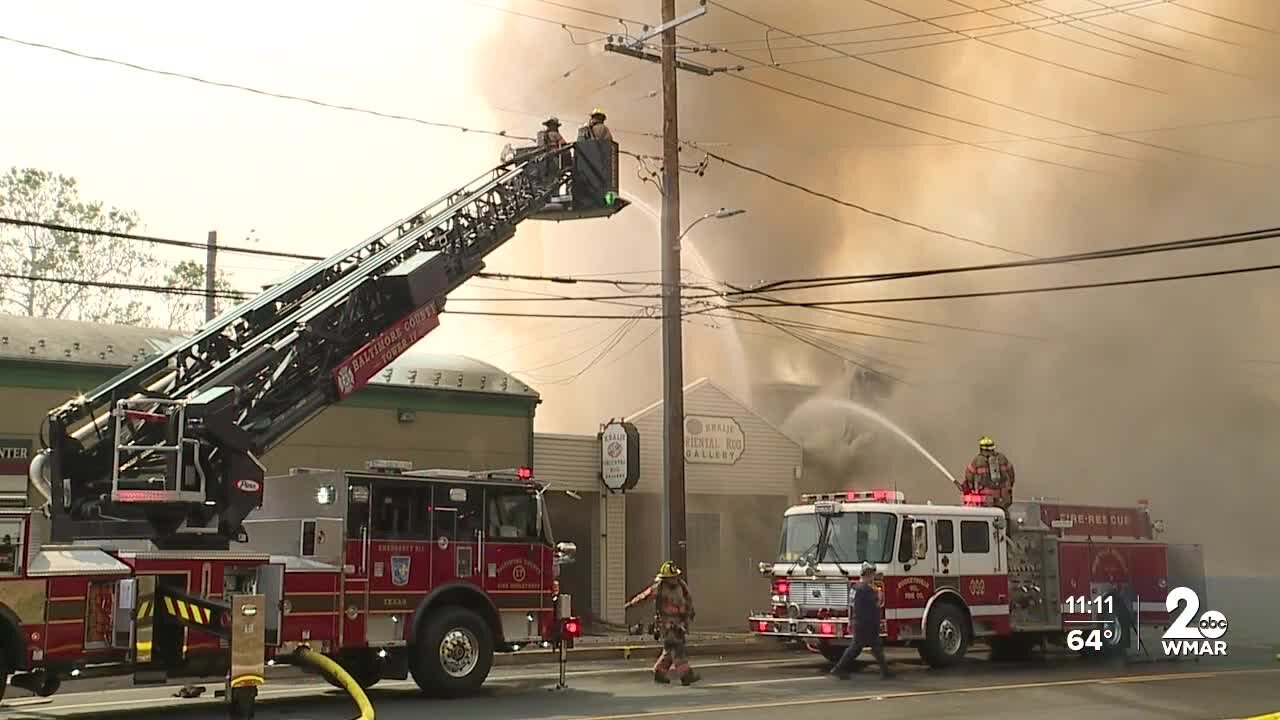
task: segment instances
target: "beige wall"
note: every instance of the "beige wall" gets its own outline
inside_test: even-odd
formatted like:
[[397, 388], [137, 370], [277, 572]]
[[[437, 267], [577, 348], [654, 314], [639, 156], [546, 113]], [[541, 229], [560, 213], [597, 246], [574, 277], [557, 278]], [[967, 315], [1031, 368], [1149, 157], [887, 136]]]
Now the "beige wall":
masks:
[[517, 467], [529, 463], [531, 419], [458, 413], [432, 413], [417, 411], [414, 423], [399, 423], [394, 409], [333, 407], [327, 410], [288, 438], [264, 458], [271, 474], [286, 473], [290, 467], [321, 467], [339, 469], [364, 469], [365, 461], [371, 459], [410, 460], [415, 468], [490, 469]]
[[[533, 412], [532, 399], [421, 389], [374, 387], [363, 389], [344, 404], [327, 409], [263, 458], [270, 474], [285, 474], [290, 467], [304, 466], [362, 470], [368, 459], [411, 460], [416, 468], [494, 469], [527, 465], [531, 461]], [[38, 428], [49, 410], [65, 402], [75, 392], [88, 390], [115, 373], [104, 369], [95, 374], [81, 368], [65, 370], [43, 368], [38, 374], [29, 368], [10, 369], [6, 363], [0, 366], [0, 437], [32, 439], [33, 449], [39, 450]], [[397, 407], [415, 410], [415, 421], [403, 424], [397, 420]], [[0, 487], [0, 492], [24, 492], [26, 487], [13, 478], [13, 487]]]

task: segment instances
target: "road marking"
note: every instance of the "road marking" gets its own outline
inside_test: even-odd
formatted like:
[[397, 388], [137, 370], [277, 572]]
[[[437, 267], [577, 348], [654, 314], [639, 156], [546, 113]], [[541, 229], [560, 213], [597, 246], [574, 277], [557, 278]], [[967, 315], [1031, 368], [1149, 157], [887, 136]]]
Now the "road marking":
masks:
[[[883, 692], [849, 696], [764, 702], [760, 703], [710, 706], [655, 711], [627, 714], [583, 717], [579, 720], [629, 720], [640, 718], [664, 717], [802, 706], [854, 702], [872, 700], [885, 700], [978, 692], [987, 692], [1094, 684], [1117, 681], [1121, 678], [1096, 677], [1071, 680], [1023, 683], [920, 691]], [[1176, 679], [1200, 679], [1221, 676], [1280, 672], [1280, 668], [1231, 670], [1215, 672], [1136, 676], [1124, 680], [1128, 682], [1147, 682]]]
[[[92, 696], [99, 697], [104, 693], [133, 693], [144, 692], [150, 688], [127, 688], [64, 694], [48, 701], [72, 700], [73, 704], [53, 705], [44, 711], [61, 713], [89, 709], [98, 709], [134, 705], [140, 702], [175, 700], [170, 692], [175, 686], [166, 686], [164, 696], [136, 697], [124, 700], [85, 702], [76, 703], [76, 696]], [[286, 698], [326, 691], [326, 695], [340, 694], [338, 690], [325, 682], [262, 688], [258, 695], [261, 699]], [[702, 664], [698, 667], [732, 667], [771, 664], [778, 666], [813, 663], [813, 658], [773, 659], [745, 661], [730, 661]], [[594, 670], [573, 671], [566, 674], [571, 677], [583, 677], [630, 673], [651, 673], [650, 667], [635, 667]], [[173, 704], [177, 706], [204, 705], [214, 702], [225, 702], [222, 698], [213, 698], [214, 688], [220, 688], [221, 684], [208, 684], [204, 695]], [[508, 681], [541, 679], [552, 680], [557, 674], [550, 672], [543, 674], [527, 674], [511, 676], [492, 676], [492, 682], [499, 683]], [[411, 679], [380, 682], [371, 693], [384, 689], [396, 689], [417, 687]], [[0, 706], [0, 712], [7, 708], [19, 709], [11, 705]]]

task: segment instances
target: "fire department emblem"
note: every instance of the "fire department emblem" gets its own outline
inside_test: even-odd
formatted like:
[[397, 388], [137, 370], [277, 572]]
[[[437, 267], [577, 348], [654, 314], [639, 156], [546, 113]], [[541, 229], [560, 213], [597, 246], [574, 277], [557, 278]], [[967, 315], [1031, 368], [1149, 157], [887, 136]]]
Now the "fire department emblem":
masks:
[[394, 586], [404, 586], [409, 583], [411, 562], [411, 556], [393, 556], [391, 559], [391, 579]]
[[340, 393], [344, 395], [348, 394], [354, 390], [355, 380], [350, 366], [344, 366], [337, 372], [337, 381]]
[[512, 577], [513, 581], [519, 583], [524, 581], [526, 577], [526, 572], [525, 567], [521, 564], [517, 564], [512, 571]]

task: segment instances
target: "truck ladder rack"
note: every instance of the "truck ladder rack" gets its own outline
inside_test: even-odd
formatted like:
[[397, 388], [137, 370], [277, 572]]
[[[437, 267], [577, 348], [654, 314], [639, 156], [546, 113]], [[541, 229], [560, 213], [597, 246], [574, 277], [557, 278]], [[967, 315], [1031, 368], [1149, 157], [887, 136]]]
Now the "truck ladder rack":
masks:
[[327, 407], [361, 389], [395, 358], [438, 325], [448, 293], [485, 268], [483, 259], [513, 236], [520, 221], [533, 218], [554, 220], [611, 216], [628, 204], [617, 196], [617, 144], [611, 141], [586, 140], [561, 148], [525, 148], [500, 165], [353, 246], [316, 263], [206, 324], [195, 334], [48, 414], [48, 449], [38, 465], [48, 486], [54, 540], [146, 538], [165, 548], [226, 547], [231, 540], [246, 540], [243, 521], [261, 502], [265, 470], [258, 458]]

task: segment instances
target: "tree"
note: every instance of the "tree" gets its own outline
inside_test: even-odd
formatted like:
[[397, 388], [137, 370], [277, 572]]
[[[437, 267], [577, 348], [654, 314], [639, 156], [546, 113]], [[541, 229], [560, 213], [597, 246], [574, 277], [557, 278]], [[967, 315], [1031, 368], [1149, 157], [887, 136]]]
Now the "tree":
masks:
[[[165, 296], [168, 315], [166, 326], [171, 329], [186, 331], [193, 331], [204, 323], [206, 298], [193, 292], [189, 294], [172, 293]], [[166, 276], [164, 285], [169, 288], [194, 291], [204, 291], [206, 284], [206, 270], [204, 264], [190, 260], [180, 262], [173, 266]], [[216, 296], [214, 301], [215, 315], [220, 314], [235, 304], [234, 300], [228, 299], [228, 295], [235, 292], [228, 276], [224, 271], [218, 271], [214, 284]]]
[[[149, 314], [150, 298], [126, 290], [69, 283], [59, 283], [30, 279], [44, 277], [96, 282], [151, 284], [157, 263], [146, 245], [135, 240], [20, 226], [0, 225], [0, 272], [9, 277], [0, 277], [0, 311], [13, 314], [127, 324], [144, 324]], [[111, 232], [128, 232], [139, 224], [136, 213], [80, 199], [76, 179], [38, 169], [13, 167], [0, 177], [0, 217]]]

